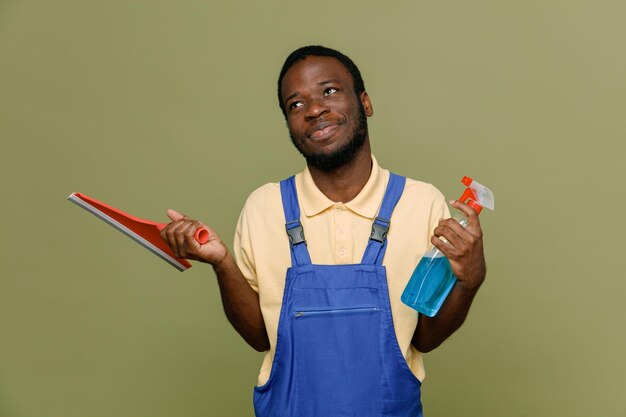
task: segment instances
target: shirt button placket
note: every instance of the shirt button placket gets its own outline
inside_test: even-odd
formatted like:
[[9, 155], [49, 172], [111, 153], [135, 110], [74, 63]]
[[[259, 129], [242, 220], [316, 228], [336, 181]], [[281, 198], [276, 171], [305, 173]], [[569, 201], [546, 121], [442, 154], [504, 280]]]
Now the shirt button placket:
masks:
[[337, 263], [348, 263], [347, 255], [349, 250], [347, 250], [348, 242], [346, 236], [346, 223], [347, 219], [346, 215], [342, 206], [337, 206], [335, 209], [335, 223], [336, 227], [335, 232], [335, 249], [336, 247], [335, 258]]

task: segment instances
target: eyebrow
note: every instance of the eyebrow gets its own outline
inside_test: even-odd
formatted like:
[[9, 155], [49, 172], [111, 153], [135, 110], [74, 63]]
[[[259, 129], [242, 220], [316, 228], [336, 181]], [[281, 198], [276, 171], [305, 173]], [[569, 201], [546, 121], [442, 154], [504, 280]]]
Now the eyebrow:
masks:
[[[341, 82], [335, 79], [327, 79], [329, 80], [325, 80], [318, 82], [318, 85], [321, 86], [334, 83], [339, 83]], [[284, 99], [284, 101], [285, 105], [288, 101], [297, 96], [300, 94], [298, 91], [296, 91]]]
[[299, 95], [299, 92], [295, 91], [297, 92], [295, 92], [284, 99], [284, 102], [285, 104], [290, 100], [295, 97]]

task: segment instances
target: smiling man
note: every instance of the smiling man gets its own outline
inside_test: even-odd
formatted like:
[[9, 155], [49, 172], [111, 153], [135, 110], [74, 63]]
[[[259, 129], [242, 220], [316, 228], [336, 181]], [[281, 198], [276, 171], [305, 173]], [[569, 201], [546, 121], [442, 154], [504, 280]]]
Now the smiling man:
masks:
[[[373, 112], [369, 98], [363, 88], [357, 93], [351, 75], [339, 60], [323, 56], [314, 56], [306, 60], [295, 62], [281, 74], [281, 82], [278, 89], [279, 103], [288, 121], [290, 136], [294, 145], [306, 159], [309, 169], [315, 169], [324, 172], [332, 172], [338, 168], [350, 165], [358, 155], [363, 155], [367, 159], [369, 152], [369, 146], [366, 117], [372, 116]], [[321, 91], [322, 100], [318, 100]]]
[[[481, 228], [476, 213], [464, 203], [451, 203], [470, 218], [467, 230], [450, 218], [443, 196], [432, 185], [395, 175], [380, 167], [371, 152], [367, 123], [374, 111], [358, 68], [348, 57], [335, 50], [319, 46], [307, 46], [294, 51], [285, 61], [278, 80], [278, 104], [285, 115], [291, 140], [307, 162], [304, 171], [282, 182], [265, 184], [250, 195], [242, 211], [235, 236], [235, 258], [211, 228], [209, 242], [201, 246], [193, 238], [195, 229], [203, 224], [172, 210], [167, 211], [172, 221], [161, 234], [178, 256], [212, 264], [217, 276], [225, 312], [232, 325], [252, 347], [265, 353], [254, 394], [256, 416], [315, 417], [354, 416], [422, 416], [420, 387], [425, 375], [421, 353], [434, 349], [460, 327], [485, 276]], [[458, 281], [437, 316], [431, 318], [419, 314], [400, 302], [401, 294], [417, 262], [432, 243], [448, 257]]]

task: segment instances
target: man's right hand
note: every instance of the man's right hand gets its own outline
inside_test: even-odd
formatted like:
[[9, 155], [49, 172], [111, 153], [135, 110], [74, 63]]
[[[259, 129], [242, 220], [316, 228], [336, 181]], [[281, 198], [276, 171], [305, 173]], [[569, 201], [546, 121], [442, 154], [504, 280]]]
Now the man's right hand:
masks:
[[[228, 249], [216, 233], [209, 227], [199, 221], [190, 219], [185, 215], [169, 208], [166, 215], [173, 221], [160, 231], [160, 235], [171, 248], [176, 256], [180, 258], [200, 261], [216, 266], [224, 260], [225, 260], [228, 254]], [[197, 229], [203, 227], [209, 231], [209, 237], [206, 243], [201, 245], [196, 241], [194, 236]]]

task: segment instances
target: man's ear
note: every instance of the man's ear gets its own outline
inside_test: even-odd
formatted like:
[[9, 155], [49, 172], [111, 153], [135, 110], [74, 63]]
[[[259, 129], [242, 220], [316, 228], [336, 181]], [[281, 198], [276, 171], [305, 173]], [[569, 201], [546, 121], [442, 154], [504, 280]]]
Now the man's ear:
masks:
[[365, 111], [365, 113], [367, 117], [371, 117], [373, 114], [373, 107], [370, 99], [369, 96], [366, 91], [364, 91], [360, 94], [359, 98]]

